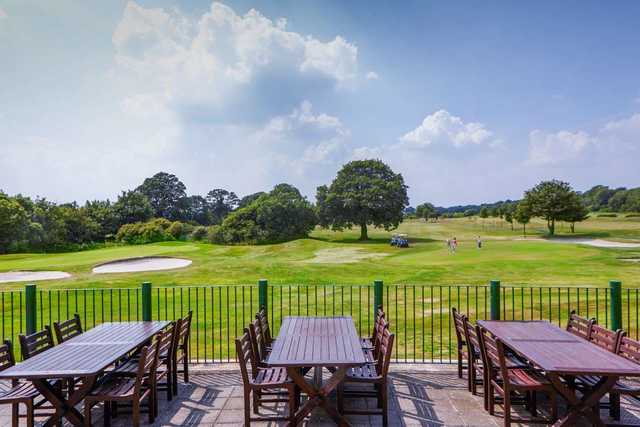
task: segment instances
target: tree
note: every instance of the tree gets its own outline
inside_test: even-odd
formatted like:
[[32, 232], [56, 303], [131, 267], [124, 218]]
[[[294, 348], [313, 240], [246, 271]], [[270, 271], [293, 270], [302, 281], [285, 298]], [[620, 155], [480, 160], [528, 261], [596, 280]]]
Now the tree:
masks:
[[98, 200], [93, 201], [87, 201], [83, 208], [90, 219], [99, 225], [99, 230], [96, 237], [96, 240], [104, 239], [105, 236], [115, 234], [118, 229], [118, 218], [113, 206], [109, 200], [102, 201]]
[[511, 230], [513, 231], [514, 211], [513, 205], [509, 204], [510, 205], [504, 205], [503, 208], [504, 218], [506, 222], [510, 223]]
[[423, 218], [427, 221], [430, 219], [435, 217], [436, 211], [436, 210], [433, 204], [426, 202], [416, 207], [416, 213], [419, 218]]
[[568, 183], [556, 180], [542, 182], [526, 192], [524, 199], [530, 208], [532, 215], [544, 218], [547, 222], [549, 233], [552, 237], [555, 233], [555, 222], [564, 218], [568, 215], [575, 197], [578, 196]]
[[343, 166], [329, 187], [325, 186], [318, 187], [316, 196], [320, 225], [326, 228], [330, 227], [334, 230], [341, 230], [347, 227], [360, 226], [360, 240], [368, 240], [367, 226], [371, 225], [389, 230], [397, 227], [402, 220], [404, 208], [408, 205], [407, 187], [404, 182], [402, 175], [394, 173], [391, 168], [379, 160], [359, 160], [350, 162]]
[[267, 193], [263, 192], [257, 192], [243, 197], [239, 202], [237, 207], [240, 208], [246, 207], [261, 196]]
[[29, 222], [28, 214], [25, 210], [15, 199], [7, 197], [4, 193], [0, 192], [0, 253], [5, 253], [17, 242], [22, 238], [28, 226]]
[[569, 223], [571, 233], [574, 233], [575, 229], [575, 223], [583, 221], [587, 219], [589, 214], [587, 209], [583, 203], [579, 195], [575, 194], [570, 201], [567, 211], [564, 215], [562, 219]]
[[480, 210], [479, 214], [480, 218], [487, 219], [489, 215], [489, 211], [487, 207], [482, 207]]
[[234, 192], [231, 192], [224, 189], [213, 189], [207, 193], [206, 200], [207, 208], [210, 218], [210, 224], [220, 224], [228, 214], [238, 207], [240, 200]]
[[137, 191], [123, 191], [116, 202], [113, 206], [114, 212], [120, 225], [139, 222], [144, 222], [153, 217], [153, 209], [149, 201], [145, 195]]
[[526, 225], [530, 222], [531, 216], [530, 209], [528, 205], [525, 201], [521, 201], [516, 207], [514, 214], [514, 219], [519, 223], [523, 225], [523, 236], [526, 237]]
[[177, 220], [182, 218], [181, 202], [186, 196], [186, 186], [174, 175], [163, 172], [159, 172], [152, 177], [145, 179], [142, 185], [137, 188], [139, 192], [147, 197], [153, 209], [155, 216], [173, 220]]

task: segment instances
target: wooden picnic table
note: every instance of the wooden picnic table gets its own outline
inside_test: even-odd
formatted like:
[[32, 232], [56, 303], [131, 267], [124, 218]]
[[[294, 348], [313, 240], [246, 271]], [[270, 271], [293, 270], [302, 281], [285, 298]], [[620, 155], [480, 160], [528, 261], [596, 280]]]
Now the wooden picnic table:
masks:
[[[553, 425], [558, 426], [575, 425], [578, 418], [585, 415], [595, 427], [605, 425], [600, 417], [599, 401], [615, 384], [620, 377], [640, 377], [640, 366], [634, 363], [570, 333], [546, 321], [478, 321], [478, 324], [500, 339], [506, 346], [542, 370], [555, 388], [569, 403], [569, 412]], [[573, 377], [581, 375], [596, 376], [600, 378], [596, 386], [581, 397], [560, 378], [565, 377]]]
[[[83, 426], [85, 417], [74, 407], [90, 392], [99, 376], [107, 368], [149, 340], [170, 323], [165, 321], [131, 322], [103, 323], [75, 337], [18, 364], [0, 373], [0, 379], [25, 379], [31, 381], [36, 389], [49, 401], [56, 411], [46, 422], [45, 426], [55, 425], [65, 417], [74, 425]], [[48, 380], [62, 378], [81, 378], [78, 388], [66, 396], [52, 385]]]
[[[322, 406], [336, 423], [341, 426], [349, 426], [348, 422], [328, 400], [328, 396], [340, 383], [344, 378], [349, 368], [366, 364], [360, 340], [351, 316], [329, 317], [301, 317], [287, 316], [283, 320], [278, 337], [268, 358], [267, 365], [274, 367], [285, 367], [291, 379], [308, 395], [309, 399], [297, 412], [295, 418], [295, 423], [300, 422], [317, 406]], [[310, 384], [305, 380], [302, 370], [313, 366], [319, 373], [322, 368], [328, 368], [331, 373], [330, 378], [323, 384], [315, 382]]]

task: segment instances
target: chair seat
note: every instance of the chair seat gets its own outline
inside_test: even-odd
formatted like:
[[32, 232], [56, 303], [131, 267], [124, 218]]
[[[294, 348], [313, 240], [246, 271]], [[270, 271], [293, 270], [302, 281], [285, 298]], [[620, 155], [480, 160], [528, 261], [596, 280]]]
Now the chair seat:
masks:
[[522, 369], [508, 369], [509, 377], [509, 382], [512, 386], [524, 389], [534, 390], [537, 389], [544, 389], [550, 387], [550, 382], [543, 376], [534, 371]]
[[[620, 378], [613, 387], [612, 391], [622, 394], [635, 395], [640, 395], [640, 382], [636, 379], [624, 378]], [[585, 386], [589, 388], [593, 388], [597, 385], [601, 378], [598, 376], [589, 375], [591, 376], [580, 376], [576, 378], [577, 382], [582, 386]]]
[[367, 363], [375, 363], [376, 361], [375, 357], [374, 356], [373, 349], [364, 349], [363, 347], [363, 354]]
[[362, 337], [360, 338], [361, 346], [364, 349], [373, 349], [373, 346], [372, 339], [367, 337]]
[[89, 400], [96, 400], [100, 401], [112, 399], [127, 399], [134, 396], [135, 386], [135, 379], [124, 377], [111, 377], [96, 386], [96, 388], [85, 398]]
[[285, 368], [267, 368], [263, 369], [259, 369], [257, 374], [255, 378], [251, 380], [252, 384], [258, 386], [282, 386], [289, 382], [288, 376], [287, 372]]
[[29, 381], [29, 383], [25, 382], [17, 385], [7, 390], [0, 392], [0, 403], [9, 403], [22, 401], [29, 400], [33, 399], [39, 396], [39, 392], [35, 388]]
[[377, 373], [375, 365], [369, 364], [365, 364], [365, 365], [358, 367], [349, 368], [346, 374], [346, 381], [365, 382], [370, 382], [380, 380], [382, 377]]

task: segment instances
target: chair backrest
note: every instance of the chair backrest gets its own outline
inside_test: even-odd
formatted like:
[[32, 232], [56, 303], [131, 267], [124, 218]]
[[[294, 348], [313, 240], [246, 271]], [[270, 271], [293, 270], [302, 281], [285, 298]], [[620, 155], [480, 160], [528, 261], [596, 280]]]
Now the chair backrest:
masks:
[[177, 342], [178, 347], [183, 349], [183, 350], [187, 348], [189, 344], [190, 334], [190, 330], [193, 312], [191, 309], [187, 314], [188, 315], [181, 319], [179, 332], [177, 337], [178, 343]]
[[615, 353], [617, 349], [619, 340], [622, 336], [626, 334], [625, 332], [621, 330], [615, 331], [615, 332], [599, 325], [593, 323], [589, 337], [589, 341], [594, 344], [598, 346], [607, 350]]
[[[499, 371], [502, 376], [506, 375], [506, 364], [504, 360], [504, 351], [501, 355], [498, 341], [491, 333], [477, 325], [473, 329], [478, 339], [481, 353], [483, 360], [483, 367], [486, 369], [489, 379], [493, 379], [497, 378]], [[503, 364], [505, 368], [505, 372], [501, 372]]]
[[10, 340], [5, 340], [3, 344], [0, 347], [0, 371], [3, 371], [8, 368], [15, 365], [15, 360], [12, 349], [12, 344]]
[[135, 393], [139, 394], [143, 386], [147, 386], [153, 389], [155, 385], [156, 372], [158, 364], [161, 344], [163, 342], [165, 333], [159, 332], [155, 337], [155, 341], [149, 346], [143, 347], [140, 353], [135, 383]]
[[55, 346], [52, 331], [50, 326], [46, 325], [44, 330], [42, 330], [30, 335], [19, 335], [19, 339], [21, 347], [21, 352], [23, 359], [27, 359], [43, 352]]
[[[235, 339], [236, 350], [238, 362], [240, 366], [241, 374], [244, 386], [248, 386], [251, 382], [247, 365], [251, 363], [251, 372], [252, 370], [251, 378], [255, 378], [255, 374], [257, 370], [252, 348], [251, 339], [249, 333], [249, 329], [245, 328], [242, 336]], [[245, 404], [249, 404], [246, 401]]]
[[458, 312], [456, 308], [452, 306], [452, 315], [454, 322], [456, 336], [457, 342], [457, 346], [459, 350], [463, 347], [466, 341], [465, 336], [465, 327], [464, 323], [466, 316]]
[[394, 340], [395, 336], [389, 329], [390, 328], [385, 328], [382, 333], [379, 343], [380, 347], [380, 357], [378, 357], [376, 364], [376, 370], [379, 375], [384, 377], [388, 373], [392, 355], [393, 349]]
[[163, 330], [163, 334], [160, 336], [159, 349], [159, 356], [167, 354], [172, 358], [174, 351], [177, 341], [177, 335], [178, 331], [176, 322], [172, 322]]
[[268, 317], [266, 309], [263, 306], [256, 315], [256, 319], [260, 320], [261, 325], [262, 333], [265, 340], [265, 345], [269, 344], [273, 341], [268, 320]]
[[640, 364], [640, 342], [625, 336], [622, 336], [619, 341], [617, 352], [618, 355], [637, 364]]
[[566, 329], [569, 332], [577, 336], [586, 340], [589, 340], [593, 324], [595, 323], [593, 319], [587, 319], [583, 317], [577, 315], [575, 309], [570, 313]]
[[53, 324], [56, 337], [59, 344], [83, 333], [80, 316], [76, 313], [73, 318], [60, 322], [54, 322]]
[[266, 344], [264, 334], [262, 327], [262, 322], [258, 319], [254, 319], [254, 321], [249, 324], [247, 328], [249, 335], [252, 353], [252, 357], [253, 356], [257, 363], [259, 363], [265, 359], [267, 355]]
[[485, 361], [483, 356], [482, 349], [480, 339], [478, 334], [478, 330], [469, 320], [465, 315], [463, 318], [464, 334], [465, 340], [468, 350], [468, 354], [469, 360], [475, 361], [481, 358], [484, 363]]
[[385, 333], [389, 328], [389, 324], [384, 317], [380, 317], [378, 323], [376, 330], [376, 334], [373, 338], [373, 354], [375, 359], [377, 360], [380, 354], [384, 354], [381, 348], [381, 341]]

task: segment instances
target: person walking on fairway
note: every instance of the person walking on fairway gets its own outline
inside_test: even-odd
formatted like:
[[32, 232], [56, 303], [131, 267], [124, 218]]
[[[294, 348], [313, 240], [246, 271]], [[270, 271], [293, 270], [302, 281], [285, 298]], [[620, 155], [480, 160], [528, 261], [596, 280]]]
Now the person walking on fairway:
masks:
[[456, 237], [453, 237], [453, 239], [451, 243], [451, 248], [453, 253], [455, 254], [457, 249], [457, 241]]
[[482, 240], [480, 236], [477, 236], [477, 248], [480, 249], [482, 248]]
[[449, 239], [447, 239], [446, 242], [447, 249], [450, 253], [452, 248], [451, 245], [451, 240]]

